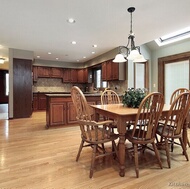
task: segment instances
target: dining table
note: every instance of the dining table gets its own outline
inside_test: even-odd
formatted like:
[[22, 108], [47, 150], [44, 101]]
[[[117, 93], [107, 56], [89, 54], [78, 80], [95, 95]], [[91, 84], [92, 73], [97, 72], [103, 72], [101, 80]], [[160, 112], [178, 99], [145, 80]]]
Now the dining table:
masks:
[[[109, 104], [105, 105], [90, 105], [93, 109], [95, 114], [95, 118], [98, 122], [100, 115], [103, 116], [107, 117], [116, 121], [117, 129], [119, 136], [119, 141], [118, 146], [119, 146], [118, 150], [119, 156], [119, 175], [122, 177], [126, 176], [125, 175], [125, 152], [126, 148], [125, 143], [125, 135], [127, 130], [126, 127], [126, 122], [135, 121], [138, 110], [138, 108], [132, 108], [125, 106], [122, 104]], [[167, 105], [165, 104], [162, 111], [162, 116], [166, 116], [170, 108], [170, 105]], [[184, 137], [187, 138], [187, 136], [185, 132], [187, 132], [184, 128]]]

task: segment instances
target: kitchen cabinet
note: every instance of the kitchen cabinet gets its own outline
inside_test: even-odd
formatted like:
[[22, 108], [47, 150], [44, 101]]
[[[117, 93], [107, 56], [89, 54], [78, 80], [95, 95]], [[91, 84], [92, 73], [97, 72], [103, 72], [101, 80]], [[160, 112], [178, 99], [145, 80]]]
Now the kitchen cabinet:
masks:
[[33, 96], [33, 111], [44, 110], [46, 110], [46, 97], [45, 93], [34, 93]]
[[54, 78], [62, 78], [63, 76], [63, 69], [61, 68], [50, 68], [51, 73], [50, 74], [51, 77]]
[[45, 110], [46, 108], [46, 95], [44, 94], [39, 94], [38, 97], [38, 110]]
[[33, 75], [32, 73], [33, 79], [34, 80], [32, 81], [37, 82], [38, 76], [38, 67], [37, 66], [33, 66], [33, 70], [32, 68], [33, 72]]
[[113, 60], [109, 60], [102, 63], [102, 80], [104, 81], [121, 80], [125, 80], [126, 78], [126, 63], [115, 63], [111, 61]]
[[88, 68], [84, 68], [86, 69], [80, 69], [76, 72], [78, 73], [77, 78], [77, 82], [80, 83], [88, 83]]
[[[46, 97], [47, 102], [46, 105], [46, 127], [48, 128], [51, 126], [56, 126], [54, 125], [60, 126], [72, 124], [76, 123], [76, 113], [74, 105], [72, 101], [71, 96], [70, 94], [60, 95], [62, 94], [47, 94]], [[93, 96], [86, 96], [86, 97], [88, 104], [97, 104], [100, 100], [100, 93], [99, 95]], [[90, 108], [91, 112], [93, 115], [93, 110], [94, 109]]]
[[49, 124], [53, 126], [54, 125], [65, 125], [66, 123], [66, 103], [54, 102], [51, 103], [50, 111], [51, 109], [50, 116], [51, 114], [50, 118], [50, 122]]
[[38, 109], [38, 95], [37, 94], [33, 94], [33, 111], [37, 111]]
[[69, 69], [64, 69], [63, 72], [63, 82], [76, 83], [77, 82], [77, 78], [78, 74], [77, 73], [77, 69], [71, 69], [67, 68]]
[[38, 72], [37, 70], [38, 76], [39, 77], [44, 77], [42, 78], [50, 77], [51, 76], [50, 72], [51, 74], [50, 69], [49, 67], [38, 67]]

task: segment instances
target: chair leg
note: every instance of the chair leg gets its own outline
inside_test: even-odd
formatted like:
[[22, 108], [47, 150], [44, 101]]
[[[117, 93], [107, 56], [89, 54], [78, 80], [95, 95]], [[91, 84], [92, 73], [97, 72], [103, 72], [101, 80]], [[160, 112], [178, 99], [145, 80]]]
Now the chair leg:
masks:
[[190, 146], [189, 137], [188, 139], [187, 137], [187, 143], [190, 148]]
[[188, 155], [186, 151], [186, 148], [183, 142], [182, 138], [179, 138], [179, 140], [181, 144], [183, 150], [183, 154], [184, 154], [187, 160], [188, 162], [189, 160]]
[[[113, 153], [117, 155], [116, 156], [119, 160], [119, 156], [117, 147], [115, 141], [112, 141], [112, 149], [113, 149], [115, 153]], [[114, 158], [115, 160], [115, 155]]]
[[162, 162], [161, 162], [159, 153], [156, 146], [155, 142], [152, 143], [152, 144], [156, 157], [160, 167], [162, 170]]
[[165, 147], [167, 159], [168, 167], [171, 168], [170, 157], [169, 150], [168, 139], [165, 139]]
[[94, 167], [96, 154], [97, 149], [97, 145], [94, 145], [92, 155], [91, 164], [90, 173], [89, 177], [92, 178], [93, 174]]
[[139, 178], [139, 173], [138, 160], [138, 149], [137, 144], [134, 144], [134, 155], [135, 165], [136, 177]]
[[82, 139], [81, 142], [78, 153], [76, 159], [77, 162], [80, 156], [80, 154], [82, 150], [84, 142]]

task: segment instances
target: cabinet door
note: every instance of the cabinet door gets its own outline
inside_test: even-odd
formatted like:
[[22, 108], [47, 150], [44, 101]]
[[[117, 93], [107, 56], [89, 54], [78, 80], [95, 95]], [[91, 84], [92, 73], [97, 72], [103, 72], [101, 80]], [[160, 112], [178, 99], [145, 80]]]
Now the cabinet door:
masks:
[[70, 80], [72, 83], [76, 83], [78, 80], [77, 75], [78, 77], [77, 70], [78, 69], [71, 69], [71, 76]]
[[37, 94], [33, 94], [33, 111], [39, 110], [38, 109], [38, 95]]
[[78, 83], [84, 83], [84, 69], [79, 69], [77, 72]]
[[62, 78], [62, 69], [60, 68], [51, 68], [51, 77], [56, 78]]
[[66, 123], [66, 103], [52, 103], [50, 106], [50, 125], [65, 125]]
[[36, 82], [37, 82], [38, 76], [38, 67], [37, 66], [33, 66], [33, 81]]
[[50, 77], [50, 68], [46, 67], [38, 67], [38, 77]]
[[117, 63], [112, 62], [112, 69], [111, 67], [112, 73], [112, 80], [119, 80], [119, 64]]
[[46, 110], [46, 98], [45, 94], [39, 94], [38, 97], [38, 110]]
[[83, 81], [84, 83], [88, 83], [88, 68], [84, 68], [86, 69], [83, 69]]
[[68, 102], [67, 107], [68, 107], [67, 110], [67, 118], [68, 124], [72, 123], [76, 123], [76, 114], [77, 116], [76, 112], [73, 102]]
[[70, 82], [71, 78], [71, 73], [70, 69], [64, 69], [63, 72], [63, 81], [66, 82]]
[[106, 70], [106, 62], [103, 62], [102, 65], [102, 80], [105, 81], [107, 80], [107, 78], [106, 75], [107, 77]]

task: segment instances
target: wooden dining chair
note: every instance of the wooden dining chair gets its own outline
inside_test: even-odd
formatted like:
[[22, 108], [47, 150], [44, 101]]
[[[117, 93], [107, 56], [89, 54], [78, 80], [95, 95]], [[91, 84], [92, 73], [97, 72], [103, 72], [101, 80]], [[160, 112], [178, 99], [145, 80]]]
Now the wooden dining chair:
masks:
[[[92, 178], [96, 158], [105, 156], [113, 154], [117, 156], [118, 159], [118, 154], [115, 141], [118, 137], [118, 135], [113, 133], [111, 129], [110, 124], [114, 124], [112, 120], [101, 121], [97, 122], [98, 121], [93, 120], [93, 116], [92, 116], [90, 111], [89, 106], [84, 95], [80, 89], [76, 86], [73, 86], [71, 90], [71, 95], [77, 114], [76, 118], [81, 130], [81, 142], [76, 159], [77, 162], [78, 160], [83, 147], [91, 146], [93, 150], [92, 155], [90, 171], [89, 177]], [[109, 142], [113, 143], [112, 144], [112, 150], [108, 151], [105, 149], [104, 144]]]
[[[190, 90], [186, 88], [179, 88], [175, 90], [172, 94], [170, 100], [170, 105], [173, 103], [176, 98], [177, 97], [182, 93], [184, 92], [188, 92]], [[173, 148], [175, 143], [178, 144], [178, 143], [174, 142], [174, 139], [171, 144], [171, 150], [173, 153]], [[188, 137], [187, 138], [187, 142], [189, 147], [190, 147], [190, 143]], [[190, 119], [190, 118], [187, 117], [187, 119]], [[188, 116], [190, 116], [189, 114]], [[184, 124], [186, 124], [185, 122]]]
[[[121, 103], [119, 96], [115, 91], [108, 89], [106, 89], [103, 93], [102, 91], [101, 98], [101, 103], [102, 105], [109, 104], [117, 104]], [[116, 122], [114, 121], [112, 125], [109, 126], [111, 127], [113, 132], [114, 132], [114, 129], [117, 128]], [[108, 120], [111, 118], [107, 117], [103, 117], [104, 120]]]
[[107, 104], [117, 104], [121, 103], [120, 100], [119, 96], [115, 91], [111, 90], [104, 90], [106, 91], [102, 92], [101, 97], [101, 103], [102, 105]]
[[127, 130], [126, 135], [126, 139], [130, 142], [131, 142], [133, 147], [132, 148], [134, 155], [135, 167], [137, 179], [139, 176], [138, 155], [138, 150], [142, 150], [144, 148], [148, 148], [147, 144], [152, 144], [153, 149], [152, 149], [155, 153], [157, 160], [159, 164], [160, 168], [162, 168], [162, 164], [160, 158], [157, 148], [155, 144], [155, 135], [159, 119], [162, 112], [163, 107], [164, 103], [164, 99], [162, 94], [158, 92], [154, 92], [147, 95], [142, 101], [139, 107], [138, 111], [134, 125], [132, 125], [130, 130]]
[[164, 122], [160, 123], [157, 129], [156, 134], [160, 136], [162, 139], [161, 143], [162, 142], [164, 146], [164, 148], [166, 152], [168, 166], [169, 168], [171, 167], [169, 151], [169, 146], [168, 141], [171, 140], [175, 139], [179, 139], [180, 144], [183, 150], [183, 152], [188, 162], [188, 155], [186, 151], [186, 148], [182, 139], [182, 130], [184, 126], [185, 121], [189, 111], [190, 105], [190, 92], [184, 92], [177, 96], [173, 102], [172, 103], [169, 111], [164, 121]]

